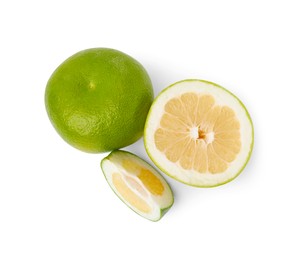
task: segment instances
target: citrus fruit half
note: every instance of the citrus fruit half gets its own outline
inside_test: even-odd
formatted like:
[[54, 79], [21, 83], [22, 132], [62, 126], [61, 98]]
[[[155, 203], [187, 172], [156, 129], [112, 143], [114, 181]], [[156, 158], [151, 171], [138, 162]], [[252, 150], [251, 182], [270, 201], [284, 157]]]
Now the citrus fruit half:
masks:
[[152, 105], [145, 125], [144, 142], [148, 154], [155, 164], [164, 172], [170, 176], [182, 182], [193, 186], [208, 187], [216, 186], [231, 181], [242, 171], [249, 159], [253, 148], [253, 125], [250, 117], [242, 102], [234, 95], [225, 89], [211, 82], [200, 80], [184, 80], [170, 86], [161, 92]]
[[173, 203], [173, 195], [169, 186], [162, 176], [151, 166], [142, 159], [131, 153], [119, 150], [114, 151], [108, 156], [101, 161], [101, 167], [107, 181], [112, 189], [121, 200], [134, 211], [143, 217], [153, 221], [157, 221], [166, 213]]
[[123, 147], [131, 144], [137, 140], [142, 136], [145, 120], [149, 109], [153, 99], [153, 91], [151, 81], [146, 71], [140, 63], [128, 55], [117, 50], [105, 48], [94, 48], [81, 51], [68, 58], [55, 70], [48, 81], [45, 92], [45, 103], [47, 112], [51, 122], [62, 138], [74, 147], [87, 152], [95, 153], [109, 151]]

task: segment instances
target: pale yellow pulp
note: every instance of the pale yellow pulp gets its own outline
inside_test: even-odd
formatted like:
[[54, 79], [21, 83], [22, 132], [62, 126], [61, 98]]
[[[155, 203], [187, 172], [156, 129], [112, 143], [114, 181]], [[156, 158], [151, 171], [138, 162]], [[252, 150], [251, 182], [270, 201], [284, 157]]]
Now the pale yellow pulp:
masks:
[[241, 147], [240, 124], [234, 112], [230, 107], [216, 105], [213, 96], [193, 93], [187, 93], [178, 97], [170, 99], [165, 105], [165, 111], [161, 118], [160, 125], [155, 132], [154, 137], [156, 148], [164, 153], [167, 159], [174, 163], [178, 163], [184, 170], [194, 170], [200, 173], [220, 173], [225, 171], [231, 162], [235, 160], [240, 151]]
[[112, 177], [113, 184], [121, 196], [131, 205], [138, 210], [145, 213], [149, 213], [151, 210], [151, 208], [146, 201], [145, 201], [133, 191], [131, 190], [125, 182], [120, 173], [114, 173], [113, 172]]
[[143, 185], [151, 194], [156, 195], [161, 195], [164, 191], [164, 187], [162, 183], [156, 175], [154, 174], [149, 170], [143, 167], [134, 161], [129, 159], [127, 160], [123, 160], [122, 165], [126, 171], [137, 176], [141, 181]]
[[[123, 177], [122, 173], [116, 172], [112, 174], [112, 182], [116, 189], [123, 198], [133, 207], [142, 212], [147, 213], [151, 212], [152, 208], [145, 200], [148, 196], [148, 192], [153, 195], [157, 196], [161, 196], [164, 191], [164, 187], [162, 183], [158, 177], [149, 170], [134, 161], [135, 160], [124, 159], [122, 162], [122, 166], [129, 175], [125, 175]], [[141, 195], [139, 197], [138, 193]]]

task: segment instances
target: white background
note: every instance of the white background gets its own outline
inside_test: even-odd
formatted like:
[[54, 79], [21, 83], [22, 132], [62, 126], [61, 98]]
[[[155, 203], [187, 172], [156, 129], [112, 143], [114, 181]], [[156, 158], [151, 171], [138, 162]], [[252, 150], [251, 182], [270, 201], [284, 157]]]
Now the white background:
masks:
[[[45, 1], [0, 1], [0, 114], [1, 130], [0, 139], [0, 260], [23, 259], [65, 259], [217, 259], [302, 259], [303, 225], [302, 201], [303, 195], [302, 142], [303, 128], [302, 120], [303, 58], [303, 8], [300, 1], [257, 1], [217, 1], [123, 1]], [[61, 139], [48, 120], [44, 105], [44, 92], [46, 83], [53, 70], [65, 59], [76, 52], [90, 47], [112, 47], [127, 53], [142, 63], [148, 71], [154, 86], [155, 94], [173, 82], [187, 78], [200, 78], [215, 82], [229, 89], [243, 101], [252, 116], [255, 128], [255, 147], [251, 160], [242, 174], [232, 182], [220, 187], [208, 189], [193, 188], [167, 178], [175, 194], [175, 205], [159, 222], [154, 223], [140, 217], [125, 206], [114, 194], [106, 182], [98, 164], [105, 154], [88, 154], [72, 148]], [[141, 140], [126, 149], [148, 159]]]

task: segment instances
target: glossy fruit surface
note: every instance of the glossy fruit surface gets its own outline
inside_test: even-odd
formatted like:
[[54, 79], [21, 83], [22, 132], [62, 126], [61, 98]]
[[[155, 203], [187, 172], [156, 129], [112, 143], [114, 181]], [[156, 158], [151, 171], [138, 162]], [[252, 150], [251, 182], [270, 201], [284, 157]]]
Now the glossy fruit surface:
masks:
[[45, 92], [45, 105], [49, 118], [56, 130], [63, 139], [74, 147], [87, 152], [96, 153], [114, 150], [131, 144], [137, 140], [142, 136], [145, 120], [149, 109], [153, 99], [153, 90], [151, 81], [146, 71], [140, 63], [128, 55], [117, 50], [105, 48], [95, 48], [81, 51], [75, 54], [63, 62], [54, 72], [48, 81]]

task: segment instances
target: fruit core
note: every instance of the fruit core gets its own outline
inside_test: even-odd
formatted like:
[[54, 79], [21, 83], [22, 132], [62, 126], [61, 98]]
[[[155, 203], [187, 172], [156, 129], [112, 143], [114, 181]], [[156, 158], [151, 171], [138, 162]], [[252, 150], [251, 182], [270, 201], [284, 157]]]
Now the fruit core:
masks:
[[214, 139], [214, 133], [212, 132], [207, 132], [203, 130], [199, 127], [194, 127], [190, 129], [190, 135], [193, 139], [204, 140], [204, 141], [206, 144], [211, 143]]
[[224, 172], [233, 161], [235, 160], [241, 149], [241, 145], [240, 124], [234, 111], [228, 106], [217, 105], [213, 96], [209, 94], [187, 93], [169, 100], [164, 107], [164, 112], [161, 118], [160, 123], [154, 134], [154, 139], [157, 149], [162, 152], [169, 161], [177, 163], [185, 170], [194, 170], [200, 173], [207, 173], [216, 174]]

